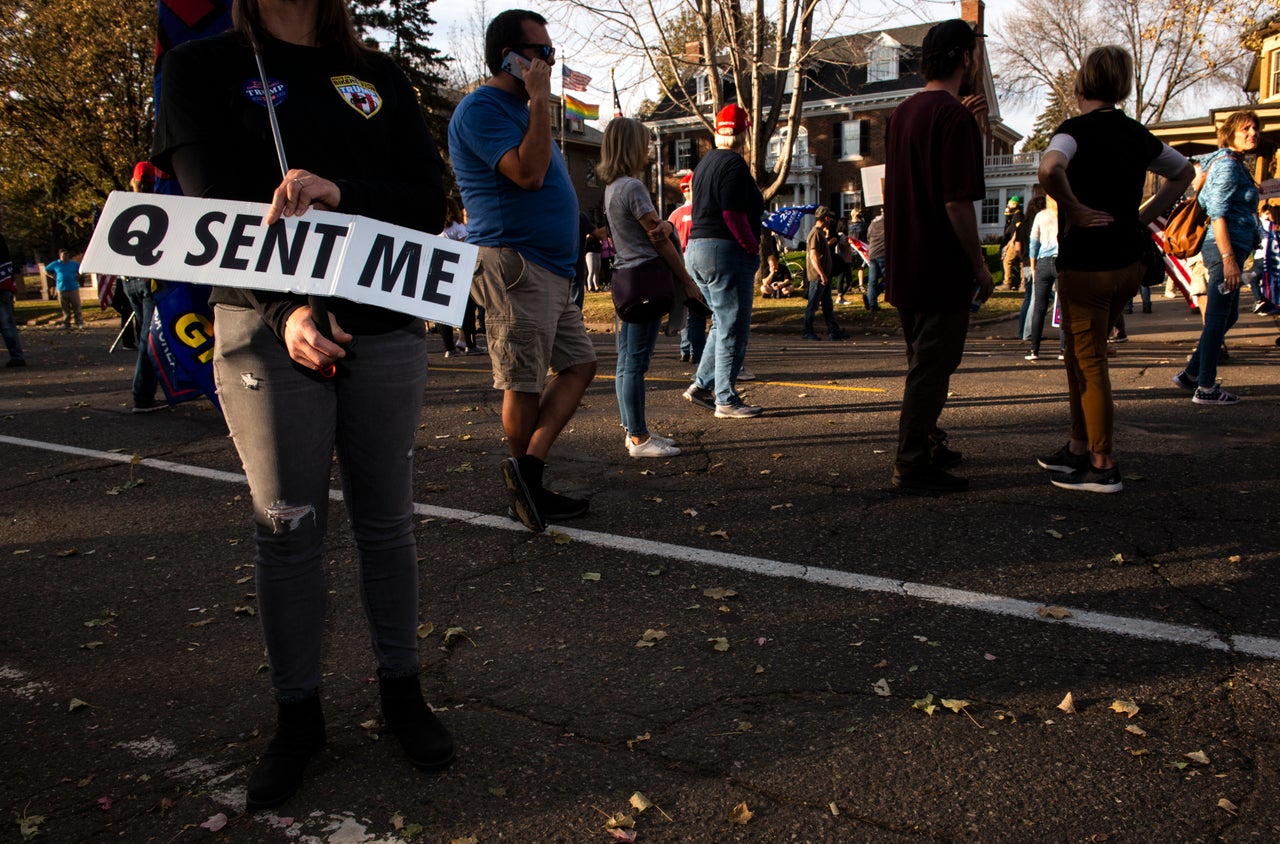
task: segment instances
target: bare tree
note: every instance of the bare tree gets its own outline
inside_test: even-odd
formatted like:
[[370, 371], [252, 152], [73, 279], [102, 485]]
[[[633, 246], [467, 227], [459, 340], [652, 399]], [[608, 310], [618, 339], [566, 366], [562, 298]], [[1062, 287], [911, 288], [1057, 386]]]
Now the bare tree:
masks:
[[1240, 41], [1260, 12], [1261, 0], [1025, 0], [1017, 12], [1007, 15], [995, 29], [994, 65], [1001, 94], [1015, 101], [1025, 101], [1050, 93], [1057, 97], [1070, 96], [1071, 92], [1062, 90], [1062, 80], [1072, 80], [1089, 49], [1109, 43], [1122, 44], [1134, 57], [1134, 90], [1130, 103], [1134, 117], [1143, 122], [1157, 122], [1189, 105], [1194, 95], [1235, 86], [1238, 90], [1250, 52]]
[[[723, 78], [732, 82], [738, 103], [749, 112], [752, 128], [748, 163], [767, 201], [787, 183], [793, 144], [783, 144], [772, 172], [767, 168], [768, 142], [777, 132], [796, 138], [805, 94], [804, 73], [813, 66], [815, 45], [850, 8], [846, 0], [774, 0], [773, 8], [766, 8], [766, 0], [568, 0], [573, 15], [565, 15], [566, 30], [576, 31], [584, 44], [619, 59], [642, 57], [646, 78], [656, 80], [662, 93], [713, 132], [715, 114], [724, 106]], [[709, 101], [700, 102], [690, 79], [700, 71], [707, 72]], [[697, 34], [699, 46], [696, 58], [687, 55], [685, 38], [691, 30]], [[865, 24], [870, 19], [857, 15]]]
[[484, 59], [484, 48], [485, 32], [490, 19], [487, 0], [477, 0], [471, 8], [470, 14], [462, 23], [451, 26], [449, 30], [448, 51], [452, 58], [445, 73], [448, 85], [457, 91], [463, 91], [491, 76]]

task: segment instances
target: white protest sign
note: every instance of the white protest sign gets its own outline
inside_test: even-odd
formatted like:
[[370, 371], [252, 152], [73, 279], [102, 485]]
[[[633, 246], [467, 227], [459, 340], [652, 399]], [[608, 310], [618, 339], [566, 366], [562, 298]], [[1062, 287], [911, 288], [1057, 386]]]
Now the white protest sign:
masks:
[[864, 207], [884, 205], [884, 192], [885, 164], [860, 168], [863, 193], [863, 203]]
[[478, 247], [364, 217], [312, 210], [264, 227], [268, 204], [113, 191], [109, 197], [82, 262], [83, 272], [150, 278], [269, 291], [337, 297], [455, 326], [461, 325], [478, 251]]

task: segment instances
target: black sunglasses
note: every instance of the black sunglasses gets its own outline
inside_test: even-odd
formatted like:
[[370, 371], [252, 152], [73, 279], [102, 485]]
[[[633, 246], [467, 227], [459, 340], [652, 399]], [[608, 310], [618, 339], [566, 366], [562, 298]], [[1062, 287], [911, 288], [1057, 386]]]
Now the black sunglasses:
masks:
[[554, 56], [556, 52], [556, 48], [550, 45], [542, 44], [531, 43], [519, 45], [518, 50], [527, 50], [532, 49], [538, 51], [538, 57], [545, 62], [549, 62]]

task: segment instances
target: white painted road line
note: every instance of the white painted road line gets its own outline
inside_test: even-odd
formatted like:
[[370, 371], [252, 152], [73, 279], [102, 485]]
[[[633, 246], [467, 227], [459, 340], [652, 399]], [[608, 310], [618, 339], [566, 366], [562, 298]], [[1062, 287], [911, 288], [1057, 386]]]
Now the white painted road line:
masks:
[[[1226, 637], [1208, 629], [1065, 607], [1071, 615], [1060, 620], [1042, 617], [1038, 612], [1042, 605], [1020, 599], [734, 554], [557, 525], [550, 530], [568, 535], [575, 542], [631, 553], [798, 581], [846, 590], [887, 594], [967, 610], [1111, 635], [1189, 646], [1280, 661], [1280, 639], [1241, 634]], [[505, 517], [415, 503], [415, 513], [422, 516], [472, 524], [479, 527], [524, 532], [524, 526]], [[131, 463], [134, 455], [92, 450], [77, 447], [0, 435], [0, 443], [119, 463]], [[246, 484], [244, 475], [161, 460], [145, 458], [138, 464], [146, 468], [231, 483]], [[331, 489], [330, 498], [341, 501], [342, 492]]]

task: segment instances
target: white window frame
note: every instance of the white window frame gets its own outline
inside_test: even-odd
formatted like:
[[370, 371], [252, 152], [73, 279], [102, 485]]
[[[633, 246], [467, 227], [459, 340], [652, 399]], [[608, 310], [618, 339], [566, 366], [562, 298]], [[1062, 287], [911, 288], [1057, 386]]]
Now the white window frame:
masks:
[[872, 83], [897, 80], [900, 76], [900, 44], [884, 33], [868, 48], [867, 83]]
[[679, 171], [688, 170], [692, 170], [693, 152], [693, 139], [689, 138], [679, 138], [674, 141], [675, 163], [674, 170]]
[[841, 194], [841, 203], [839, 219], [845, 220], [849, 220], [851, 211], [857, 209], [862, 209], [864, 206], [862, 191], [844, 190]]
[[1276, 48], [1269, 52], [1270, 88], [1268, 92], [1268, 99], [1280, 97], [1280, 48]]
[[841, 134], [840, 161], [861, 161], [864, 157], [860, 151], [850, 152], [848, 150], [862, 150], [862, 125], [865, 118], [841, 121], [839, 125]]
[[1001, 225], [1001, 213], [1003, 206], [1000, 200], [1001, 196], [999, 189], [988, 189], [984, 197], [981, 201], [980, 220], [980, 225]]

